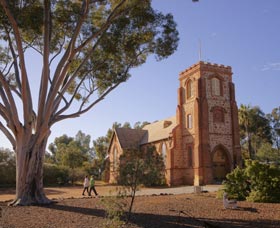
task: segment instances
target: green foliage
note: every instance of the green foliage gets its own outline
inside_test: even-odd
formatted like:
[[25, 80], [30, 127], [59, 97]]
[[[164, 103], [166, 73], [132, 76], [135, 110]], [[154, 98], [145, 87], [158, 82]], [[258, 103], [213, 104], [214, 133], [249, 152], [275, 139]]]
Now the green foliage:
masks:
[[136, 192], [140, 184], [145, 184], [149, 186], [161, 183], [165, 168], [164, 165], [163, 160], [160, 159], [154, 147], [147, 147], [146, 150], [142, 151], [138, 149], [130, 149], [124, 150], [123, 154], [120, 157], [119, 174], [118, 179], [118, 183], [128, 188], [131, 196], [131, 200], [127, 216], [127, 221], [129, 221], [131, 214]]
[[258, 106], [251, 107], [250, 105], [245, 105], [241, 104], [239, 111], [239, 122], [240, 132], [242, 151], [249, 154], [247, 158], [254, 159], [256, 155], [256, 151], [260, 148], [263, 143], [272, 143], [271, 129], [269, 120], [266, 116]]
[[154, 147], [148, 147], [145, 153], [143, 158], [145, 166], [144, 165], [144, 170], [142, 182], [145, 186], [159, 186], [164, 185], [166, 184], [165, 179], [165, 167], [164, 163], [163, 158], [160, 154], [157, 153]]
[[227, 175], [227, 179], [224, 183], [225, 190], [230, 196], [240, 200], [245, 200], [256, 202], [280, 202], [280, 168], [276, 166], [261, 163], [258, 161], [247, 160], [246, 165], [244, 169], [238, 167], [231, 173]]
[[79, 183], [83, 181], [85, 176], [90, 174], [88, 173], [83, 169], [85, 168], [80, 167], [78, 168], [70, 169], [69, 172], [70, 175], [69, 176], [72, 186], [73, 185], [77, 183]]
[[127, 193], [125, 188], [117, 188], [117, 194], [113, 194], [115, 195], [113, 196], [102, 198], [101, 202], [105, 209], [106, 213], [106, 217], [107, 219], [104, 225], [105, 227], [110, 228], [121, 227], [126, 224], [123, 220], [124, 215], [127, 210], [128, 204], [127, 197]]
[[55, 138], [55, 141], [49, 145], [49, 150], [52, 152], [53, 158], [56, 164], [61, 165], [68, 166], [73, 169], [82, 166], [84, 162], [89, 161], [91, 157], [91, 154], [92, 150], [89, 145], [90, 141], [90, 136], [85, 134], [80, 131], [76, 134], [75, 138], [65, 135]]
[[8, 149], [0, 148], [0, 187], [3, 187], [14, 186], [16, 181], [16, 165], [14, 152], [13, 152]]
[[71, 142], [67, 145], [63, 145], [62, 148], [61, 147], [63, 153], [62, 158], [62, 164], [66, 166], [68, 166], [73, 169], [79, 167], [81, 167], [84, 161], [88, 160], [87, 159], [86, 155], [85, 155], [79, 146], [74, 140], [73, 142]]
[[279, 151], [275, 148], [273, 148], [272, 144], [268, 143], [263, 143], [257, 152], [256, 157], [259, 161], [266, 162], [275, 162], [280, 164], [280, 160]]
[[255, 202], [280, 202], [280, 168], [278, 167], [266, 164], [263, 164], [257, 161], [247, 161], [246, 164], [246, 173], [249, 178], [250, 176], [250, 186], [251, 192], [247, 200]]
[[157, 186], [165, 184], [165, 168], [164, 164], [163, 159], [156, 151], [154, 147], [147, 147], [145, 151], [135, 150], [126, 150], [120, 157], [120, 166], [118, 182], [123, 185], [128, 186], [134, 185], [138, 185], [142, 184], [146, 186]]
[[227, 193], [228, 193], [230, 198], [233, 198], [239, 200], [245, 200], [247, 196], [248, 197], [250, 189], [247, 174], [246, 176], [245, 170], [240, 168], [241, 167], [236, 167], [231, 173], [227, 174], [226, 179], [223, 183]]
[[50, 164], [46, 163], [43, 167], [43, 181], [45, 185], [64, 185], [68, 184], [70, 177], [70, 171], [68, 167], [63, 166], [59, 166], [55, 164]]
[[272, 110], [271, 114], [269, 114], [267, 115], [271, 125], [272, 133], [273, 145], [276, 149], [277, 153], [277, 159], [280, 164], [280, 107], [277, 107]]
[[74, 168], [74, 169], [67, 167], [69, 166], [64, 166], [55, 164], [45, 163], [43, 167], [44, 168], [43, 177], [44, 185], [51, 186], [63, 185], [67, 185], [71, 183], [73, 184], [75, 183], [79, 183], [84, 180], [85, 175], [86, 175], [90, 174], [83, 168]]

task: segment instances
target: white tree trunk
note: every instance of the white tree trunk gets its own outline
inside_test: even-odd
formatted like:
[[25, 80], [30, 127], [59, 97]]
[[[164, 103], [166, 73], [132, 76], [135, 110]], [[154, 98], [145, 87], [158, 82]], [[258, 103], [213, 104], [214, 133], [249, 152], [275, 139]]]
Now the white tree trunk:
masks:
[[44, 192], [43, 185], [43, 162], [45, 153], [47, 138], [42, 141], [43, 142], [30, 147], [30, 144], [32, 144], [32, 140], [29, 142], [17, 142], [17, 148], [16, 155], [17, 153], [16, 162], [17, 167], [16, 180], [16, 196], [14, 201], [9, 205], [35, 205], [49, 204], [52, 202], [46, 196]]

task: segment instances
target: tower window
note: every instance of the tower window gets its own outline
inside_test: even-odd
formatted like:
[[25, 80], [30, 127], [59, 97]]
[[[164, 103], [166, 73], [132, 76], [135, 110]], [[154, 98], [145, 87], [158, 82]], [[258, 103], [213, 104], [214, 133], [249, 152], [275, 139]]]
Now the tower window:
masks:
[[187, 99], [191, 98], [193, 95], [193, 81], [191, 80], [190, 79], [187, 83]]
[[218, 96], [221, 96], [221, 83], [219, 79], [217, 78], [213, 78], [211, 79], [212, 95]]
[[224, 122], [224, 113], [222, 109], [218, 109], [214, 110], [213, 114], [213, 118], [214, 122], [220, 122], [220, 123]]
[[211, 111], [212, 113], [213, 111], [213, 122], [218, 123], [224, 123], [225, 113], [225, 112], [224, 108], [216, 106], [212, 108]]
[[189, 114], [187, 116], [187, 128], [191, 129], [193, 124], [192, 121], [192, 116], [193, 115]]

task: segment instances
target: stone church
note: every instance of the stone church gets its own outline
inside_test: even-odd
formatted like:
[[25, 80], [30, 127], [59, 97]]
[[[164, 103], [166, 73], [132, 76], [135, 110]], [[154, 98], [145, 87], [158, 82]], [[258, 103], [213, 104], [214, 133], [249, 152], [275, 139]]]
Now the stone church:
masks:
[[241, 154], [238, 119], [238, 110], [235, 98], [235, 92], [234, 85], [232, 81], [232, 67], [200, 61], [179, 74], [178, 103], [175, 116], [146, 125], [143, 129], [133, 129], [121, 128], [115, 129], [109, 145], [109, 158], [110, 164], [109, 183], [115, 183], [118, 173], [119, 157], [125, 149], [142, 148], [148, 145], [153, 145], [161, 156], [163, 156], [166, 172], [166, 181], [169, 186], [180, 185], [201, 185], [215, 183], [222, 180], [233, 168], [241, 163]]

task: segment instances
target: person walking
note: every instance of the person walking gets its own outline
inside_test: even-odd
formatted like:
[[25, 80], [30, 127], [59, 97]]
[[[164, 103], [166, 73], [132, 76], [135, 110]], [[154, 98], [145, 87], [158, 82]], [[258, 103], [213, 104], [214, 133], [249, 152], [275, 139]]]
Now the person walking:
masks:
[[89, 180], [87, 175], [86, 174], [83, 184], [84, 187], [82, 195], [86, 195], [84, 194], [86, 190], [89, 196]]
[[96, 197], [97, 195], [98, 197], [98, 194], [95, 188], [95, 181], [93, 176], [91, 176], [90, 181], [90, 185], [89, 196], [91, 196], [91, 191], [93, 191]]

